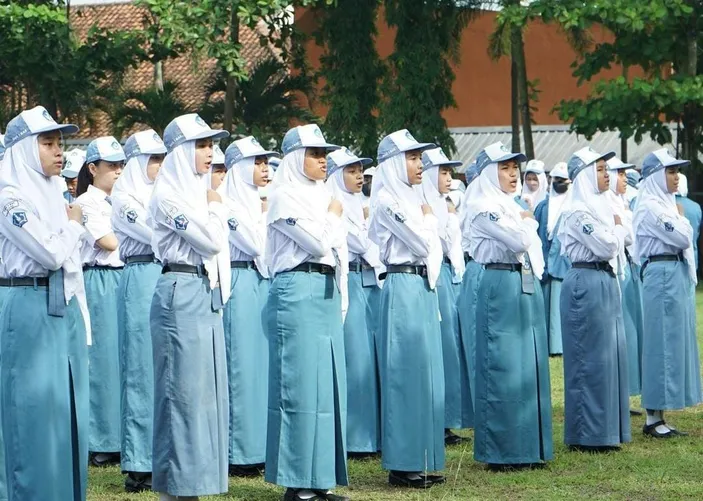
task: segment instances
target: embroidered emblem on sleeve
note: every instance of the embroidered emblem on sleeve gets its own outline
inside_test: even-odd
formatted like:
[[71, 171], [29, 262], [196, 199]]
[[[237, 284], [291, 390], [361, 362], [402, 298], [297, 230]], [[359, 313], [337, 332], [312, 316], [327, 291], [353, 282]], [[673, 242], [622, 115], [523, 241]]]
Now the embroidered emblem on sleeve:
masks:
[[496, 222], [500, 219], [500, 215], [496, 212], [490, 212], [488, 215], [490, 221], [495, 222]]
[[133, 224], [137, 221], [138, 217], [138, 216], [137, 212], [133, 209], [129, 209], [125, 211], [125, 217], [128, 222]]
[[669, 232], [673, 232], [674, 231], [674, 227], [672, 223], [667, 221], [665, 222], [664, 223], [664, 227], [665, 231]]
[[25, 211], [16, 211], [12, 213], [12, 224], [20, 228], [24, 226], [27, 222], [28, 221], [27, 216]]
[[589, 235], [593, 233], [594, 229], [592, 224], [588, 223], [582, 225], [582, 230], [584, 234]]
[[228, 221], [228, 225], [230, 230], [232, 231], [236, 231], [239, 224], [235, 218], [229, 218]]
[[186, 230], [188, 225], [189, 221], [185, 215], [183, 214], [179, 214], [174, 217], [173, 218], [174, 225], [177, 231], [178, 230]]
[[297, 222], [297, 219], [295, 218], [290, 217], [285, 220], [286, 224], [290, 225], [291, 226], [295, 226]]
[[390, 207], [386, 207], [385, 210], [388, 215], [393, 218], [398, 222], [402, 224], [405, 223], [406, 219], [405, 215], [399, 212], [395, 211]]

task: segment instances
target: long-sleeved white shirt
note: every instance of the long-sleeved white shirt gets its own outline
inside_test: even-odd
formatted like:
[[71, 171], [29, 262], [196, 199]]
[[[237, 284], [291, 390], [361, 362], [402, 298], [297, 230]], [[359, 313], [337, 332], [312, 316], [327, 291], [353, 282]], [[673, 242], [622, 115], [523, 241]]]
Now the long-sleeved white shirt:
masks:
[[81, 248], [81, 260], [84, 266], [102, 266], [119, 267], [123, 265], [119, 255], [119, 248], [114, 251], [108, 251], [97, 245], [97, 241], [113, 232], [112, 223], [112, 208], [110, 199], [106, 193], [101, 190], [90, 185], [85, 193], [78, 197], [75, 202], [82, 208], [84, 225], [87, 230]]

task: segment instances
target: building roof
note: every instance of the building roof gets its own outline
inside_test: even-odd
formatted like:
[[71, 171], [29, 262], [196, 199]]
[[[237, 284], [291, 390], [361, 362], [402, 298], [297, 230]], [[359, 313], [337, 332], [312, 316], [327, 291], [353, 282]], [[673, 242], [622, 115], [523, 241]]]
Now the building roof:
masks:
[[[572, 153], [585, 146], [590, 146], [598, 152], [615, 151], [617, 155], [621, 156], [619, 131], [597, 132], [589, 142], [584, 136], [569, 132], [569, 125], [555, 125], [551, 126], [533, 126], [533, 141], [536, 158], [545, 162], [545, 169], [550, 170], [557, 162], [568, 161]], [[450, 133], [455, 142], [457, 150], [455, 158], [465, 163], [458, 170], [463, 172], [483, 148], [495, 142], [500, 141], [510, 149], [512, 138], [511, 127], [468, 127], [466, 128], [450, 128]], [[647, 153], [666, 146], [672, 152], [676, 150], [677, 134], [676, 125], [671, 123], [670, 128], [672, 135], [672, 144], [661, 145], [646, 135], [640, 144], [636, 143], [633, 138], [628, 139], [627, 149], [628, 153], [627, 158], [628, 162], [640, 166]], [[521, 133], [522, 152], [524, 150], [524, 140]]]
[[[135, 5], [131, 2], [100, 2], [86, 0], [90, 5], [71, 6], [70, 17], [70, 24], [79, 38], [84, 39], [91, 28], [95, 26], [112, 30], [142, 30], [148, 23], [148, 11], [142, 7]], [[189, 107], [196, 108], [201, 104], [205, 96], [206, 87], [216, 70], [216, 60], [208, 58], [201, 58], [195, 67], [195, 61], [191, 53], [187, 53], [163, 62], [163, 80], [170, 80], [178, 84], [177, 96]], [[253, 30], [242, 25], [239, 33], [243, 56], [250, 67], [260, 60], [275, 55], [274, 49], [269, 46], [262, 46], [259, 41], [260, 35], [265, 34], [264, 28]], [[135, 69], [128, 70], [124, 82], [124, 88], [132, 90], [144, 90], [153, 84], [153, 65], [145, 61]], [[112, 133], [109, 117], [101, 111], [96, 111], [94, 117], [95, 123], [92, 127], [87, 124], [82, 124], [80, 137], [95, 137]]]

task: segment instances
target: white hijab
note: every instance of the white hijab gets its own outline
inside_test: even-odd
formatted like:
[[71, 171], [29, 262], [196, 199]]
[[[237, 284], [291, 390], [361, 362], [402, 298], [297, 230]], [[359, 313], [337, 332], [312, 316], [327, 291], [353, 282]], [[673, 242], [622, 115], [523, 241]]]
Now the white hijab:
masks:
[[[513, 194], [505, 193], [500, 187], [497, 163], [491, 163], [483, 169], [478, 178], [469, 187], [475, 186], [475, 195], [469, 204], [471, 217], [465, 223], [471, 224], [478, 214], [486, 212], [493, 212], [498, 208], [500, 213], [518, 225], [524, 224], [521, 214], [524, 210], [517, 202]], [[527, 251], [533, 273], [538, 279], [542, 278], [545, 266], [541, 240], [540, 240], [536, 230], [531, 233], [530, 245]], [[527, 264], [523, 253], [517, 256], [522, 265]], [[477, 242], [471, 242], [470, 254], [474, 255]]]
[[[567, 188], [567, 191], [561, 194], [555, 191], [553, 183], [554, 179], [559, 178], [564, 179], [564, 177], [558, 176], [553, 176], [552, 186], [550, 188], [548, 203], [548, 220], [547, 225], [548, 235], [548, 239], [552, 241], [557, 223], [563, 211], [564, 202], [567, 200], [567, 196], [571, 188], [570, 184]], [[557, 168], [559, 173], [566, 172], [567, 166], [566, 162], [560, 162], [553, 169], [552, 173], [556, 174]]]
[[[423, 171], [421, 187], [425, 203], [431, 206], [434, 214], [438, 218], [439, 233], [440, 239], [447, 240], [446, 230], [449, 218], [449, 214], [446, 196], [440, 193], [439, 188], [439, 174], [440, 170], [438, 166], [433, 166], [424, 170]], [[465, 270], [465, 264], [461, 247], [460, 242], [452, 242], [448, 256], [450, 260], [456, 278], [460, 279], [463, 275]]]
[[[263, 218], [262, 204], [258, 188], [254, 183], [255, 157], [247, 157], [233, 164], [227, 172], [223, 181], [217, 191], [223, 197], [223, 201], [229, 208], [237, 213], [239, 218], [245, 217], [244, 223], [249, 227], [261, 225]], [[265, 262], [265, 258], [263, 254], [254, 259], [258, 270], [265, 279], [269, 277], [268, 269]]]
[[[372, 187], [370, 206], [370, 223], [369, 236], [372, 241], [382, 248], [391, 237], [391, 232], [382, 225], [375, 216], [380, 205], [392, 206], [397, 204], [401, 212], [418, 226], [424, 225], [424, 217], [421, 207], [423, 203], [421, 186], [413, 187], [408, 180], [405, 153], [399, 153], [381, 162], [377, 167]], [[435, 288], [440, 273], [443, 256], [441, 243], [438, 236], [432, 244], [429, 255], [422, 260], [427, 268], [428, 280], [431, 289]]]
[[[58, 176], [45, 177], [40, 161], [37, 135], [31, 135], [21, 140], [6, 150], [0, 171], [0, 190], [14, 190], [34, 206], [40, 219], [49, 227], [55, 230], [69, 224], [65, 200], [62, 195], [61, 184]], [[80, 253], [80, 240], [69, 254], [70, 257], [62, 264], [64, 280], [64, 292], [66, 305], [75, 295], [84, 319], [88, 346], [92, 343], [91, 327], [86, 298]]]
[[524, 174], [532, 173], [536, 174], [538, 179], [538, 190], [532, 191], [527, 183], [524, 183], [520, 197], [530, 203], [531, 210], [533, 210], [546, 198], [548, 189], [547, 177], [544, 170], [544, 162], [537, 160], [531, 160], [528, 164]]
[[111, 196], [113, 209], [113, 219], [119, 217], [120, 208], [135, 202], [145, 209], [149, 207], [149, 202], [154, 186], [154, 182], [149, 179], [147, 173], [147, 167], [151, 154], [141, 154], [133, 157], [128, 160], [122, 173], [114, 185]]
[[[322, 180], [317, 181], [309, 179], [304, 173], [305, 148], [299, 148], [284, 156], [277, 170], [273, 181], [269, 185], [268, 198], [267, 224], [272, 224], [280, 219], [287, 218], [301, 219], [315, 222], [321, 226], [325, 224], [329, 205], [332, 199], [332, 195]], [[334, 243], [332, 249], [336, 262], [336, 276], [338, 289], [341, 294], [343, 317], [347, 313], [348, 299], [347, 280], [349, 265], [348, 251], [345, 232], [345, 237]], [[267, 257], [273, 255], [268, 249], [270, 245], [276, 246], [278, 237], [275, 232], [267, 241]]]
[[[623, 225], [628, 231], [632, 231], [633, 223], [633, 215], [628, 206], [625, 196], [617, 193], [618, 174], [619, 170], [609, 170], [609, 189], [605, 192], [604, 196], [613, 214], [619, 216]], [[618, 259], [618, 267], [617, 269], [618, 275], [621, 279], [625, 279], [625, 267], [627, 262], [627, 258], [625, 252], [625, 246], [619, 250]], [[634, 235], [632, 235], [633, 239], [634, 242]]]
[[[638, 229], [648, 211], [658, 214], [663, 214], [671, 218], [676, 219], [680, 217], [676, 203], [675, 195], [668, 192], [666, 178], [666, 168], [661, 168], [647, 177], [641, 182], [636, 204], [633, 223], [635, 236], [636, 237], [638, 233]], [[692, 242], [683, 252], [684, 258], [688, 266], [689, 277], [693, 284], [697, 284], [697, 276]], [[647, 256], [641, 256], [638, 251], [637, 259], [641, 263], [645, 262]]]
[[[209, 187], [210, 176], [196, 173], [196, 158], [195, 139], [178, 145], [165, 157], [157, 179], [154, 185], [153, 191], [149, 205], [149, 219], [154, 221], [160, 202], [165, 199], [176, 199], [181, 206], [187, 207], [189, 213], [197, 214], [200, 220], [207, 221], [209, 217], [207, 194]], [[219, 281], [222, 304], [226, 303], [230, 296], [231, 282], [228, 233], [224, 232], [224, 242], [220, 242], [220, 252], [211, 258], [203, 258], [203, 262], [208, 274], [211, 289], [215, 288]], [[151, 248], [158, 254], [158, 242], [154, 241]], [[148, 220], [148, 224], [153, 227], [152, 223]], [[155, 256], [160, 259], [159, 255]]]
[[688, 184], [687, 177], [684, 173], [679, 173], [679, 181], [677, 194], [683, 197], [688, 197]]

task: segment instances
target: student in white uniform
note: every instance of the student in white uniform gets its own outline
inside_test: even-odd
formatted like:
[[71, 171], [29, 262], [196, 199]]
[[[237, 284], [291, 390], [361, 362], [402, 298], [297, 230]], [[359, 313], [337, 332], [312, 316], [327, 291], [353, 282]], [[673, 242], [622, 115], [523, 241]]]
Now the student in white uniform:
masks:
[[67, 205], [62, 196], [58, 177], [62, 166], [62, 135], [78, 132], [77, 126], [57, 123], [42, 106], [23, 112], [9, 122], [5, 137], [7, 148], [0, 173], [0, 254], [2, 258], [2, 277], [0, 281], [4, 303], [0, 315], [0, 379], [2, 400], [0, 420], [4, 436], [8, 500], [13, 501], [84, 501], [86, 494], [88, 454], [88, 357], [86, 339], [90, 340], [89, 321], [80, 314], [87, 314], [79, 250], [80, 240], [85, 230], [81, 224], [82, 212], [78, 205]]
[[117, 310], [117, 293], [123, 266], [118, 250], [118, 241], [112, 229], [112, 206], [111, 195], [113, 187], [123, 169], [125, 157], [123, 149], [114, 137], [108, 136], [92, 140], [86, 152], [86, 159], [78, 177], [77, 204], [82, 207], [84, 224], [87, 230], [81, 249], [88, 302], [94, 336], [93, 343], [89, 350], [90, 406], [90, 461], [95, 467], [119, 463], [120, 439], [120, 382]]
[[220, 146], [215, 144], [213, 147], [213, 153], [211, 169], [208, 175], [211, 181], [209, 189], [216, 190], [221, 186], [225, 177], [227, 170], [225, 163], [225, 155]]
[[544, 170], [544, 162], [537, 160], [530, 160], [527, 164], [525, 171], [525, 181], [522, 190], [521, 199], [529, 205], [530, 210], [534, 211], [541, 202], [546, 198], [549, 191], [549, 187], [547, 177]]
[[376, 167], [371, 166], [364, 170], [363, 174], [362, 197], [362, 204], [364, 209], [368, 209], [370, 202], [371, 191], [372, 189], [373, 177], [376, 171]]
[[233, 476], [259, 476], [265, 463], [267, 430], [269, 346], [262, 318], [263, 309], [267, 300], [269, 287], [269, 273], [264, 259], [266, 236], [266, 216], [258, 189], [266, 186], [268, 177], [268, 157], [275, 152], [265, 150], [253, 136], [237, 140], [229, 145], [223, 158], [228, 172], [218, 190], [229, 212], [228, 219], [230, 259], [232, 281], [231, 296], [224, 310], [224, 331], [228, 366], [230, 409], [229, 416], [229, 474]]
[[121, 469], [128, 475], [125, 481], [126, 492], [138, 492], [151, 489], [152, 442], [153, 434], [153, 363], [150, 324], [150, 304], [162, 267], [156, 263], [151, 247], [152, 231], [146, 222], [148, 205], [157, 175], [166, 150], [162, 140], [154, 130], [146, 130], [130, 136], [125, 144], [126, 168], [115, 184], [112, 195], [112, 224], [119, 243], [120, 258], [125, 264], [118, 291], [117, 302], [120, 356], [121, 392]]
[[445, 389], [445, 445], [456, 445], [463, 440], [450, 430], [469, 428], [473, 427], [473, 410], [468, 371], [463, 344], [460, 332], [457, 305], [461, 282], [466, 268], [461, 243], [461, 227], [453, 202], [450, 207], [446, 198], [454, 181], [462, 183], [451, 178], [454, 168], [461, 166], [461, 162], [449, 160], [441, 148], [434, 148], [422, 152], [423, 165], [422, 188], [424, 201], [429, 205], [438, 221], [438, 229], [444, 257], [437, 290], [441, 320], [441, 324]]
[[380, 290], [377, 285], [375, 268], [379, 266], [378, 247], [368, 239], [367, 224], [361, 191], [363, 184], [363, 166], [372, 163], [371, 158], [359, 158], [346, 147], [330, 153], [327, 157], [328, 178], [326, 183], [335, 199], [340, 200], [343, 206], [343, 218], [347, 231], [347, 242], [349, 249], [349, 277], [348, 282], [349, 306], [344, 325], [344, 335], [347, 375], [348, 418], [347, 423], [347, 449], [350, 457], [361, 458], [376, 454], [380, 449], [380, 405], [376, 357], [377, 309], [373, 303], [378, 303]]
[[382, 468], [389, 470], [389, 484], [413, 488], [427, 488], [444, 481], [444, 476], [424, 473], [443, 470], [445, 465], [444, 437], [445, 433], [444, 399], [445, 395], [439, 309], [436, 288], [442, 263], [442, 248], [438, 233], [438, 223], [430, 206], [424, 203], [420, 186], [422, 182], [422, 151], [435, 146], [430, 143], [420, 143], [405, 128], [384, 137], [378, 147], [378, 165], [372, 192], [369, 237], [379, 246], [381, 260], [388, 270], [382, 290], [379, 320], [378, 352], [381, 393], [382, 447]]
[[349, 498], [333, 494], [329, 489], [348, 483], [346, 463], [346, 382], [343, 325], [346, 297], [348, 258], [345, 226], [340, 218], [343, 210], [340, 202], [333, 199], [323, 182], [326, 176], [326, 153], [339, 147], [326, 142], [318, 125], [310, 124], [289, 129], [282, 142], [283, 159], [271, 187], [267, 217], [267, 259], [273, 279], [265, 312], [270, 347], [268, 425], [265, 479], [269, 482], [287, 487], [284, 499], [288, 501], [309, 500], [345, 501]]
[[68, 203], [73, 203], [77, 195], [78, 175], [85, 161], [85, 151], [76, 148], [64, 154], [64, 167], [61, 172], [61, 176], [65, 181], [67, 187], [64, 197]]
[[694, 406], [701, 402], [701, 379], [696, 328], [695, 287], [697, 280], [692, 241], [693, 229], [683, 213], [683, 208], [675, 203], [675, 194], [678, 190], [678, 169], [688, 166], [690, 162], [673, 158], [664, 148], [648, 154], [643, 161], [642, 179], [634, 213], [634, 227], [637, 251], [641, 266], [644, 326], [642, 364], [642, 405], [646, 410], [646, 422], [642, 432], [647, 436], [664, 439], [685, 435], [664, 420], [664, 411]]
[[227, 243], [227, 208], [222, 204], [220, 195], [207, 187], [213, 152], [212, 140], [227, 137], [228, 132], [212, 129], [196, 114], [187, 114], [174, 119], [164, 130], [164, 141], [168, 151], [154, 187], [148, 210], [148, 223], [153, 229], [152, 247], [155, 256], [163, 265], [151, 306], [150, 320], [154, 369], [154, 429], [152, 471], [152, 489], [160, 494], [160, 501], [195, 500], [201, 495], [214, 495], [227, 492], [228, 408], [226, 359], [221, 311], [230, 294], [229, 253]]

